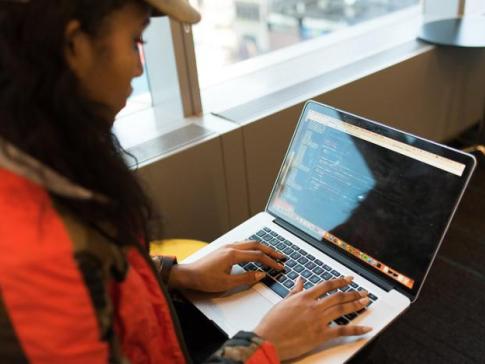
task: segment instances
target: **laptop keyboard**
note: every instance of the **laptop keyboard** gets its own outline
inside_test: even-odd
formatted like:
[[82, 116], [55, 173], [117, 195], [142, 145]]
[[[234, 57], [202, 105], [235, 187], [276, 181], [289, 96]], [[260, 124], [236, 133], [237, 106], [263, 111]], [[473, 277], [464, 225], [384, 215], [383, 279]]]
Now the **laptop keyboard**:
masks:
[[[337, 278], [342, 276], [342, 274], [296, 245], [270, 229], [266, 227], [249, 237], [249, 240], [256, 240], [284, 254], [287, 258], [284, 271], [276, 271], [258, 262], [252, 262], [240, 264], [246, 271], [265, 271], [268, 275], [261, 281], [277, 294], [283, 298], [286, 297], [294, 286], [297, 278], [300, 276], [304, 279], [304, 288], [308, 289], [321, 282]], [[335, 324], [342, 325], [347, 324], [365, 311], [365, 308], [360, 311], [343, 316], [335, 320]], [[325, 295], [329, 295], [339, 291], [346, 292], [365, 290], [353, 281], [349, 285], [329, 292]], [[369, 306], [378, 299], [375, 295], [369, 292]]]

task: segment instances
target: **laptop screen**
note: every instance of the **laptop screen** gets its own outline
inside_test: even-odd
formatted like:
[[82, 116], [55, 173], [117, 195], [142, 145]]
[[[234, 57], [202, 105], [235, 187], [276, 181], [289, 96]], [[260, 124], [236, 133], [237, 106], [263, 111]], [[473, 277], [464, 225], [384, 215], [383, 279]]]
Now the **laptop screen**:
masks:
[[473, 159], [466, 155], [396, 130], [314, 103], [309, 103], [305, 109], [292, 141], [269, 202], [268, 210], [322, 242], [336, 249], [410, 292], [416, 292], [427, 271], [457, 204], [473, 164]]

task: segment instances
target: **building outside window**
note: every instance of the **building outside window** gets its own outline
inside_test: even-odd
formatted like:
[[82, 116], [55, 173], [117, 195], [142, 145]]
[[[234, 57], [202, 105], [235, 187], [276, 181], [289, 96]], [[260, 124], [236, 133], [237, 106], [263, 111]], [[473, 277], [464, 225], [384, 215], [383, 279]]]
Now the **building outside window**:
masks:
[[201, 88], [210, 83], [211, 77], [219, 72], [221, 68], [314, 38], [322, 36], [417, 5], [420, 0], [194, 0], [194, 4], [202, 13], [202, 22], [193, 28], [198, 70]]

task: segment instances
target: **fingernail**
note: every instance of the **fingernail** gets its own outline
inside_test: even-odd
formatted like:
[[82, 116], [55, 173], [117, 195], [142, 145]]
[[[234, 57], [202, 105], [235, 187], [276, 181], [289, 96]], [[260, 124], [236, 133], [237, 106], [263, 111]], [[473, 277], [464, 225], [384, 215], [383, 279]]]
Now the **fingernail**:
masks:
[[278, 264], [279, 269], [282, 270], [286, 267], [282, 264]]
[[348, 276], [344, 277], [345, 280], [350, 283], [354, 278], [353, 276]]
[[363, 332], [363, 333], [367, 333], [373, 330], [373, 328], [372, 327], [365, 326], [361, 327], [361, 328]]
[[360, 299], [359, 302], [360, 303], [363, 305], [365, 305], [369, 303], [369, 298], [367, 297]]
[[258, 272], [254, 275], [256, 276], [256, 280], [260, 280], [264, 278], [266, 275], [266, 273], [264, 272]]
[[359, 294], [361, 297], [366, 297], [368, 296], [368, 292], [366, 291], [360, 291]]

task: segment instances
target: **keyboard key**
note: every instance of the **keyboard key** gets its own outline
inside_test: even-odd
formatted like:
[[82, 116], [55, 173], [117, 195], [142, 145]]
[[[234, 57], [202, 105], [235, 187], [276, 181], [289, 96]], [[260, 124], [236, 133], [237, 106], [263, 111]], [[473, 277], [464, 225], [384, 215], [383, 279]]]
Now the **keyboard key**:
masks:
[[314, 274], [319, 275], [321, 275], [324, 271], [323, 269], [317, 266], [317, 268], [316, 266], [313, 270]]
[[268, 274], [272, 277], [276, 277], [277, 275], [281, 273], [281, 271], [279, 270], [272, 269]]
[[345, 314], [345, 318], [346, 318], [350, 321], [351, 321], [357, 317], [358, 315], [355, 313], [351, 313], [346, 315]]
[[256, 236], [260, 237], [266, 234], [264, 230], [262, 230], [258, 231], [255, 235], [258, 235]]
[[321, 278], [315, 275], [314, 275], [308, 280], [311, 282], [315, 284], [319, 283], [321, 280]]
[[277, 248], [281, 250], [285, 249], [286, 247], [287, 246], [283, 243], [281, 242], [275, 246], [277, 247]]
[[295, 260], [300, 258], [301, 257], [300, 252], [299, 254], [296, 250], [295, 252], [291, 254], [291, 258], [295, 259]]
[[307, 282], [304, 284], [304, 288], [306, 289], [310, 289], [309, 288], [313, 287], [313, 284], [311, 282]]
[[304, 278], [309, 278], [312, 274], [312, 272], [308, 270], [304, 270], [301, 274]]
[[330, 273], [326, 272], [325, 272], [322, 277], [326, 280], [329, 280], [333, 278], [333, 277]]
[[331, 267], [325, 264], [324, 263], [323, 267], [326, 271], [330, 271], [333, 269]]
[[296, 266], [292, 269], [298, 273], [302, 272], [304, 269], [305, 268], [301, 265], [298, 265]]
[[249, 271], [253, 271], [258, 270], [258, 266], [257, 268], [253, 263], [248, 263], [250, 264], [246, 265], [245, 269]]
[[290, 280], [286, 280], [288, 281], [284, 282], [284, 286], [288, 288], [292, 288], [294, 286], [294, 282]]
[[307, 258], [302, 256], [302, 257], [299, 258], [298, 261], [300, 264], [304, 264], [308, 262], [308, 259]]
[[270, 232], [272, 231], [268, 228], [266, 227], [262, 229], [266, 232]]
[[288, 278], [283, 274], [281, 274], [281, 275], [277, 277], [277, 281], [281, 283], [284, 283]]
[[369, 299], [373, 300], [371, 301], [375, 301], [379, 298], [374, 295], [375, 294], [369, 293], [368, 295]]
[[305, 264], [305, 267], [310, 270], [311, 270], [317, 266], [312, 262], [310, 260], [309, 262]]
[[253, 235], [249, 237], [248, 240], [254, 240], [258, 241], [260, 240], [259, 236], [255, 235]]
[[295, 248], [296, 246], [288, 240], [285, 240], [286, 245], [292, 248]]
[[283, 251], [283, 253], [287, 255], [291, 255], [294, 251], [292, 248], [288, 247], [286, 247]]
[[290, 267], [294, 267], [297, 263], [297, 262], [291, 259], [290, 259], [286, 261], [285, 264], [286, 266], [292, 268]]
[[298, 276], [298, 274], [296, 272], [292, 271], [288, 273], [287, 272], [287, 277], [290, 279], [295, 280]]
[[328, 292], [327, 291], [327, 295], [332, 295], [338, 292], [335, 288], [334, 290], [332, 290]]
[[274, 237], [276, 237], [278, 234], [276, 232], [272, 231], [268, 232]]
[[266, 284], [268, 287], [281, 297], [284, 298], [289, 294], [289, 290], [283, 286], [283, 285], [278, 282], [275, 281], [268, 277], [267, 277], [262, 280], [262, 283]]
[[352, 282], [351, 281], [350, 286], [354, 288], [358, 288], [359, 287], [358, 284], [354, 283], [356, 282]]
[[332, 270], [331, 273], [336, 277], [337, 277], [341, 276], [340, 272], [336, 271], [337, 270]]
[[306, 256], [309, 260], [314, 261], [315, 259], [315, 257], [313, 255], [309, 254]]
[[323, 262], [321, 260], [315, 259], [314, 263], [319, 266], [323, 266]]
[[347, 325], [349, 322], [349, 320], [344, 317], [340, 317], [334, 321], [338, 325]]
[[285, 238], [279, 235], [277, 237], [278, 240], [283, 241], [285, 240]]
[[345, 292], [349, 291], [350, 287], [346, 286], [338, 289], [341, 290], [339, 291]]
[[299, 251], [302, 256], [306, 256], [309, 254], [307, 252], [302, 249], [299, 250], [301, 251]]

